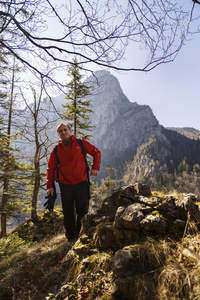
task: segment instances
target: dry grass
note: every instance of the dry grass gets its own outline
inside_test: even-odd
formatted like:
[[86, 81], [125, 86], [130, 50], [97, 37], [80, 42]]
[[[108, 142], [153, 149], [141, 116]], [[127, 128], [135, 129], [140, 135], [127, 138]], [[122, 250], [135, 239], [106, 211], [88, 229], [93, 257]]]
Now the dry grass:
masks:
[[61, 279], [59, 268], [62, 264], [63, 257], [65, 257], [66, 253], [69, 249], [65, 236], [61, 233], [63, 229], [61, 210], [60, 208], [56, 208], [55, 213], [51, 214], [45, 211], [39, 215], [36, 221], [29, 220], [20, 226], [11, 234], [6, 238], [2, 238], [0, 241], [0, 258], [0, 299], [9, 300], [14, 299], [18, 300], [37, 299], [43, 299], [46, 294], [54, 285], [59, 283]]
[[[1, 253], [0, 268], [0, 299], [9, 300], [34, 300], [55, 299], [55, 295], [59, 293], [61, 287], [65, 286], [67, 292], [62, 293], [59, 299], [85, 299], [108, 300], [112, 299], [111, 293], [117, 278], [114, 277], [111, 270], [112, 266], [113, 252], [105, 252], [95, 248], [90, 243], [90, 250], [86, 256], [81, 257], [76, 254], [75, 247], [72, 243], [68, 243], [62, 231], [62, 217], [60, 210], [56, 210], [54, 216], [41, 214], [40, 218], [36, 223], [29, 221], [19, 228], [5, 239], [0, 240]], [[132, 276], [124, 279], [124, 300], [200, 300], [200, 235], [194, 223], [188, 221], [186, 235], [177, 241], [168, 238], [157, 240], [149, 237], [140, 244], [127, 246], [133, 257], [134, 261]]]
[[[164, 199], [166, 196], [166, 193], [165, 193], [161, 191], [153, 191], [152, 194], [152, 196]], [[171, 196], [175, 198], [179, 198], [183, 196], [183, 194], [176, 192], [178, 191], [172, 190], [171, 191], [167, 193], [168, 196]]]
[[153, 197], [164, 198], [165, 196], [165, 194], [163, 192], [159, 191], [153, 191], [152, 194]]
[[138, 258], [141, 266], [133, 273], [132, 282], [129, 283], [127, 295], [132, 295], [128, 300], [176, 300], [200, 300], [200, 265], [199, 261], [200, 255], [200, 235], [193, 236], [187, 236], [179, 242], [171, 240], [161, 240], [157, 241], [150, 238], [143, 244], [138, 246], [138, 253], [133, 255]]
[[18, 299], [22, 300], [33, 299], [44, 299], [45, 294], [56, 284], [59, 284], [62, 277], [60, 270], [64, 257], [69, 250], [69, 246], [64, 235], [63, 234], [52, 238], [49, 238], [26, 249], [20, 252], [14, 253], [6, 258], [1, 260], [0, 265], [0, 277], [1, 281], [0, 288], [0, 299]]
[[[1, 245], [0, 276], [0, 299], [9, 300], [37, 300], [54, 299], [56, 294], [58, 294], [63, 285], [66, 287], [65, 297], [70, 296], [70, 299], [78, 299], [83, 296], [85, 290], [89, 291], [89, 298], [101, 294], [109, 294], [110, 283], [109, 279], [111, 275], [108, 275], [111, 263], [111, 255], [104, 253], [95, 252], [90, 255], [89, 263], [82, 272], [83, 272], [85, 279], [84, 287], [77, 286], [76, 280], [80, 272], [81, 262], [79, 258], [73, 250], [73, 243], [68, 241], [63, 233], [59, 233], [62, 229], [62, 220], [59, 210], [54, 212], [54, 216], [45, 213], [41, 214], [39, 219], [35, 223], [30, 220], [26, 222], [14, 232], [6, 238], [0, 240]], [[55, 227], [55, 220], [58, 222]]]
[[174, 250], [166, 256], [167, 260], [162, 269], [160, 273], [158, 278], [157, 291], [157, 299], [162, 300], [175, 299], [186, 300], [190, 300], [199, 299], [200, 291], [200, 265], [199, 261], [200, 255], [200, 237], [198, 234], [195, 236], [186, 236], [181, 242], [174, 245]]

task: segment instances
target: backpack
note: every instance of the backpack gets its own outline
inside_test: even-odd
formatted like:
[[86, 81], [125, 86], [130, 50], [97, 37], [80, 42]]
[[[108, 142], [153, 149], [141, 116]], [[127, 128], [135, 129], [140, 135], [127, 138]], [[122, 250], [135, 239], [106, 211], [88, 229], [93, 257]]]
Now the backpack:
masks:
[[[81, 139], [76, 138], [76, 140], [80, 146], [82, 150], [82, 152], [84, 156], [87, 168], [87, 176], [88, 186], [89, 188], [90, 186], [90, 182], [89, 173], [90, 169], [86, 158], [86, 152], [85, 150]], [[57, 177], [56, 181], [59, 182], [59, 163], [60, 163], [58, 158], [57, 151], [57, 144], [54, 148], [55, 156], [56, 154], [57, 164]], [[89, 190], [89, 198], [90, 196], [90, 189], [88, 188]]]

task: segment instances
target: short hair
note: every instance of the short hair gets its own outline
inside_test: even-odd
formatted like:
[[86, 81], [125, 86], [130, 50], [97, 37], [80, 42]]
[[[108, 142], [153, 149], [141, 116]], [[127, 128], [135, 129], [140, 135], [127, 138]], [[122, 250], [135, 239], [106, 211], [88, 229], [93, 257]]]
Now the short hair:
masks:
[[57, 126], [57, 131], [58, 133], [58, 129], [62, 126], [67, 126], [69, 130], [71, 130], [70, 126], [68, 124], [62, 123]]

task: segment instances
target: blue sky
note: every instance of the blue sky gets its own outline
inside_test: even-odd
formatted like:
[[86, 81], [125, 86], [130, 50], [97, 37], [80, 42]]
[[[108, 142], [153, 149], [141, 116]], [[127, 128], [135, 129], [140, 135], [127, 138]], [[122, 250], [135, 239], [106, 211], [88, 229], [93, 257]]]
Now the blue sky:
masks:
[[153, 70], [147, 73], [129, 72], [120, 74], [111, 70], [112, 74], [117, 77], [124, 93], [130, 101], [148, 105], [152, 108], [153, 112], [160, 124], [166, 127], [191, 127], [200, 130], [200, 61], [199, 57], [200, 51], [200, 39], [199, 35], [197, 35], [183, 47], [176, 58], [175, 61], [167, 64], [160, 65]]
[[[113, 75], [117, 77], [124, 93], [131, 102], [136, 102], [139, 104], [149, 105], [160, 124], [166, 127], [191, 127], [200, 130], [200, 61], [199, 57], [200, 51], [200, 36], [197, 34], [189, 41], [183, 47], [174, 61], [170, 63], [161, 65], [157, 67], [153, 70], [147, 73], [143, 72], [129, 71], [121, 73], [110, 69], [109, 70]], [[123, 68], [123, 63], [127, 66], [129, 66], [129, 61], [132, 68], [137, 62], [144, 60], [143, 52], [137, 48], [134, 49], [132, 46], [127, 46], [129, 47], [127, 56], [125, 61], [120, 64]], [[55, 32], [55, 26], [59, 26], [51, 20], [49, 27], [50, 32]], [[101, 68], [98, 65], [94, 67], [93, 71], [99, 70]], [[189, 8], [193, 5], [189, 2], [185, 4]], [[61, 72], [60, 75], [63, 79], [66, 73]], [[197, 5], [197, 16], [200, 8]]]

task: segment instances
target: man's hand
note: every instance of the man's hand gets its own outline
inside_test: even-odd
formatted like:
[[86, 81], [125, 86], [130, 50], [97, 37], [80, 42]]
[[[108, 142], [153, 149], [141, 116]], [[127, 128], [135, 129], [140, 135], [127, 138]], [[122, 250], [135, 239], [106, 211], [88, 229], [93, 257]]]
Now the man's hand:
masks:
[[90, 173], [90, 176], [97, 176], [98, 175], [98, 171], [94, 169], [92, 169]]
[[53, 188], [51, 188], [47, 189], [47, 196], [44, 198], [48, 200], [44, 203], [44, 207], [50, 211], [51, 212], [53, 212], [54, 205], [57, 198], [55, 183], [53, 184]]
[[54, 189], [53, 188], [49, 188], [48, 190], [47, 188], [47, 195], [51, 194], [53, 197]]

